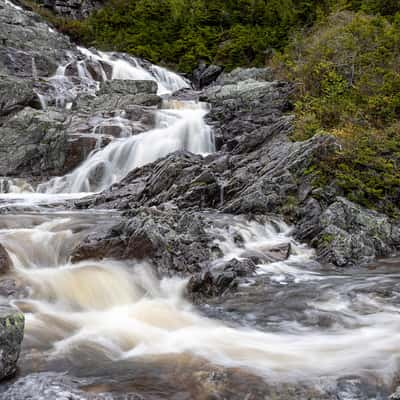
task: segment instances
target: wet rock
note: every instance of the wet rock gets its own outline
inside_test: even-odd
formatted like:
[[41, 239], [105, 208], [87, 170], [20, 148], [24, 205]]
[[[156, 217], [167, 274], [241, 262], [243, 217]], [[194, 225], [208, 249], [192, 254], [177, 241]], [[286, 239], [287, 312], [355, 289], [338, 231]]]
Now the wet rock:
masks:
[[159, 107], [161, 104], [161, 98], [155, 94], [141, 93], [134, 95], [127, 95], [115, 93], [116, 94], [103, 94], [95, 97], [91, 96], [81, 96], [76, 99], [73, 108], [80, 111], [88, 111], [97, 112], [128, 109], [134, 105], [146, 107]]
[[[91, 152], [98, 146], [98, 139], [89, 136], [69, 135], [67, 138], [67, 144], [65, 161], [63, 166], [62, 173], [67, 173], [75, 168], [86, 159]], [[104, 145], [107, 143], [105, 141]]]
[[208, 86], [215, 81], [222, 72], [223, 71], [223, 67], [216, 65], [212, 64], [207, 66], [205, 63], [200, 63], [197, 69], [193, 73], [193, 81], [195, 88], [200, 89], [204, 88], [204, 87]]
[[21, 343], [23, 338], [24, 330], [24, 315], [17, 310], [11, 307], [3, 305], [4, 306], [0, 306], [0, 346], [1, 350], [0, 355], [0, 380], [11, 376], [16, 372], [17, 366], [17, 361], [19, 356]]
[[157, 82], [148, 80], [123, 80], [113, 79], [115, 80], [106, 81], [101, 84], [100, 90], [98, 94], [101, 95], [107, 94], [108, 95], [120, 94], [127, 95], [135, 95], [143, 93], [150, 94], [156, 94], [158, 87]]
[[336, 202], [329, 206], [322, 214], [319, 218], [319, 226], [321, 230], [313, 241], [317, 247], [319, 256], [335, 265], [342, 267], [355, 264], [365, 264], [377, 257], [387, 256], [394, 252], [400, 245], [399, 239], [397, 235], [398, 227], [392, 223], [387, 216], [364, 208], [349, 201], [344, 198], [339, 197]]
[[400, 386], [398, 387], [397, 387], [396, 391], [389, 396], [389, 400], [400, 400]]
[[3, 274], [9, 272], [12, 267], [12, 262], [7, 252], [1, 243], [0, 244], [0, 274]]
[[65, 51], [74, 49], [68, 38], [52, 29], [37, 15], [29, 11], [17, 9], [4, 0], [0, 0], [0, 7], [0, 44], [0, 74], [5, 75], [11, 75], [24, 77], [49, 76], [54, 74], [58, 64], [65, 59]]
[[111, 65], [109, 63], [101, 61], [96, 62], [90, 61], [86, 61], [86, 67], [93, 79], [99, 82], [102, 82], [106, 80], [111, 80], [112, 78], [112, 73], [113, 69]]
[[93, 60], [85, 59], [84, 61], [78, 60], [71, 62], [66, 66], [65, 71], [65, 75], [69, 77], [74, 77], [79, 79], [80, 73], [81, 68], [85, 69], [86, 71], [92, 79], [98, 82], [103, 82], [109, 79], [112, 80], [112, 72], [113, 68], [109, 63], [98, 60]]
[[190, 279], [187, 288], [188, 295], [190, 296], [195, 303], [201, 301], [202, 297], [211, 297], [222, 296], [226, 292], [235, 290], [239, 282], [239, 278], [252, 275], [256, 269], [255, 263], [251, 260], [247, 259], [240, 261], [236, 259], [233, 259], [217, 267], [213, 267], [195, 275]]
[[22, 110], [24, 107], [29, 106], [35, 103], [37, 97], [33, 89], [33, 82], [29, 80], [25, 80], [12, 77], [2, 76], [0, 79], [0, 117]]
[[263, 252], [264, 256], [271, 260], [271, 262], [282, 261], [284, 261], [288, 259], [291, 253], [291, 244], [289, 243], [282, 243], [282, 244], [271, 247], [267, 249], [263, 249]]
[[0, 170], [7, 175], [13, 176], [17, 175], [22, 176], [25, 174], [38, 176], [55, 175], [62, 169], [65, 161], [65, 154], [67, 141], [63, 125], [65, 118], [63, 114], [58, 112], [45, 112], [28, 108], [26, 108], [10, 118], [0, 127]]
[[6, 299], [14, 300], [18, 298], [26, 298], [29, 294], [29, 288], [22, 281], [18, 281], [11, 277], [7, 277], [0, 280], [0, 296]]
[[388, 394], [385, 388], [380, 388], [378, 385], [369, 383], [361, 378], [356, 376], [353, 377], [348, 377], [340, 378], [337, 383], [336, 395], [338, 400], [346, 400], [350, 399], [355, 400], [378, 399], [388, 399]]
[[217, 85], [221, 85], [236, 84], [241, 81], [251, 80], [262, 81], [274, 81], [272, 70], [269, 68], [237, 68], [232, 71], [228, 73], [222, 73], [218, 78], [215, 83]]
[[102, 230], [93, 231], [73, 252], [72, 259], [75, 262], [87, 259], [100, 259], [104, 258], [150, 260], [154, 264], [161, 275], [177, 275], [186, 276], [201, 270], [203, 263], [210, 261], [213, 257], [212, 249], [213, 245], [211, 238], [204, 229], [207, 223], [204, 217], [197, 213], [181, 213], [176, 209], [142, 208], [120, 223]]

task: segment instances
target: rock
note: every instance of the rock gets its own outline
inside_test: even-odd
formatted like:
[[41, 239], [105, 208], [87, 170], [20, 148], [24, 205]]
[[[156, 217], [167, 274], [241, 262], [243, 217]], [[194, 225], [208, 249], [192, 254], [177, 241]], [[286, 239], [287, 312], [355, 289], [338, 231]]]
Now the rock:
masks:
[[195, 274], [189, 281], [187, 288], [188, 296], [195, 302], [201, 302], [203, 297], [218, 297], [229, 291], [233, 291], [237, 286], [240, 278], [252, 275], [256, 269], [255, 263], [249, 259], [245, 259], [240, 261], [235, 258], [216, 267], [212, 267], [200, 273]]
[[26, 108], [7, 120], [0, 128], [0, 170], [6, 175], [15, 176], [32, 175], [37, 176], [56, 175], [62, 170], [65, 160], [65, 155], [67, 139], [64, 130], [64, 124], [65, 118], [63, 114], [58, 112], [47, 112]]
[[400, 245], [397, 233], [399, 228], [393, 224], [387, 216], [364, 208], [349, 201], [344, 198], [338, 197], [336, 202], [332, 204], [323, 212], [319, 218], [319, 225], [320, 231], [313, 241], [314, 245], [317, 247], [319, 256], [335, 265], [342, 267], [349, 265], [360, 264], [365, 264], [377, 257], [382, 257], [391, 255]]
[[[84, 66], [92, 79], [98, 82], [103, 82], [107, 80], [107, 79], [112, 80], [112, 72], [113, 68], [109, 63], [98, 60], [84, 59]], [[65, 75], [71, 77], [79, 78], [79, 72], [80, 68], [78, 64], [83, 62], [80, 59], [75, 61], [71, 62], [66, 66], [65, 71]]]
[[72, 258], [73, 262], [89, 259], [101, 259], [105, 258], [149, 260], [157, 267], [158, 272], [162, 275], [176, 275], [187, 276], [202, 269], [202, 264], [213, 259], [212, 249], [214, 245], [211, 239], [204, 229], [207, 224], [206, 218], [197, 213], [181, 213], [176, 209], [160, 209], [143, 207], [121, 223], [102, 229], [98, 229], [92, 233], [73, 251]]
[[81, 96], [76, 99], [73, 106], [75, 110], [97, 112], [128, 109], [135, 105], [146, 107], [159, 107], [162, 101], [160, 97], [154, 94], [141, 93], [134, 95], [124, 95], [116, 93], [117, 94], [105, 94], [94, 97], [90, 96]]
[[56, 14], [62, 17], [70, 19], [78, 20], [86, 18], [94, 11], [100, 8], [104, 4], [104, 0], [36, 0], [39, 4], [43, 4], [47, 8], [54, 12]]
[[271, 261], [272, 262], [283, 261], [287, 260], [290, 256], [291, 252], [291, 244], [289, 243], [283, 243], [266, 249], [262, 249], [264, 256], [270, 259]]
[[17, 362], [20, 352], [20, 348], [24, 332], [24, 315], [17, 310], [11, 307], [2, 305], [4, 306], [0, 306], [0, 350], [1, 348], [0, 357], [0, 380], [11, 376], [16, 373], [17, 366]]
[[102, 83], [100, 89], [98, 93], [100, 95], [110, 95], [121, 94], [126, 95], [149, 94], [157, 94], [158, 85], [155, 81], [145, 80], [140, 81], [138, 80], [123, 80], [113, 79], [115, 80], [106, 81]]
[[11, 75], [23, 77], [49, 76], [54, 74], [59, 63], [66, 59], [66, 50], [74, 50], [68, 38], [52, 29], [37, 15], [31, 12], [14, 7], [8, 1], [0, 0], [0, 39], [0, 75]]
[[236, 84], [241, 81], [251, 80], [262, 81], [274, 81], [272, 70], [269, 68], [237, 68], [232, 71], [228, 73], [222, 73], [217, 79], [215, 83], [217, 85], [221, 85]]
[[188, 284], [187, 290], [190, 296], [194, 302], [199, 302], [202, 296], [207, 297], [222, 296], [226, 291], [234, 289], [237, 285], [236, 277], [234, 273], [230, 271], [225, 272], [213, 273], [209, 270], [193, 276], [190, 280]]
[[12, 263], [11, 259], [8, 254], [8, 253], [3, 246], [3, 245], [0, 244], [0, 274], [3, 274], [9, 272], [12, 267]]
[[17, 112], [28, 106], [35, 104], [37, 97], [33, 89], [33, 82], [29, 80], [25, 80], [12, 77], [2, 76], [0, 79], [0, 117], [6, 116], [6, 115]]
[[202, 97], [205, 100], [207, 100], [214, 104], [220, 104], [230, 99], [234, 99], [241, 102], [241, 104], [250, 104], [256, 101], [270, 101], [270, 104], [259, 104], [258, 107], [265, 111], [265, 107], [274, 108], [278, 107], [282, 109], [282, 103], [278, 100], [281, 100], [285, 106], [287, 103], [287, 98], [282, 98], [280, 95], [281, 89], [287, 90], [289, 87], [288, 83], [275, 81], [273, 82], [266, 82], [247, 80], [233, 84], [218, 86], [213, 86], [207, 89]]
[[215, 81], [222, 72], [223, 71], [223, 67], [216, 65], [212, 64], [208, 66], [204, 63], [200, 63], [197, 69], [193, 73], [193, 81], [195, 88], [200, 89], [204, 88], [204, 87], [208, 86]]

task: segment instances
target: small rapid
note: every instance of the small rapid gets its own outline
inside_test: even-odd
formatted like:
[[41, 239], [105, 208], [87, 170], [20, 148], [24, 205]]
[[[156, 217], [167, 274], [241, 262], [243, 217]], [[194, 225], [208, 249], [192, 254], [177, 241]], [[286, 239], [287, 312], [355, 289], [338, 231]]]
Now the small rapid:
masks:
[[[246, 368], [266, 378], [283, 381], [335, 376], [353, 372], [375, 374], [389, 380], [396, 369], [398, 357], [398, 332], [400, 328], [400, 316], [397, 308], [376, 297], [365, 295], [359, 298], [356, 310], [353, 302], [346, 301], [346, 286], [352, 284], [352, 289], [371, 286], [371, 281], [355, 282], [347, 277], [324, 276], [320, 271], [308, 279], [315, 279], [321, 287], [326, 287], [325, 299], [318, 302], [310, 302], [310, 306], [339, 315], [347, 314], [347, 326], [336, 326], [326, 330], [296, 324], [284, 323], [273, 331], [263, 331], [248, 327], [234, 326], [202, 316], [184, 297], [186, 281], [179, 278], [157, 278], [150, 264], [134, 262], [98, 261], [84, 261], [73, 264], [68, 260], [68, 253], [74, 243], [78, 243], [87, 223], [78, 216], [44, 221], [29, 229], [15, 226], [0, 230], [0, 239], [13, 259], [16, 274], [30, 289], [30, 297], [13, 302], [26, 314], [25, 348], [38, 348], [48, 357], [68, 357], [89, 351], [95, 359], [126, 360], [155, 355], [175, 354], [188, 352], [225, 366]], [[299, 276], [298, 285], [302, 283], [303, 267], [311, 252], [291, 239], [289, 227], [281, 225], [278, 230], [275, 223], [246, 223], [240, 218], [231, 222], [231, 230], [239, 232], [246, 238], [245, 248], [233, 244], [229, 231], [220, 231], [219, 242], [224, 250], [223, 259], [250, 249], [259, 251], [283, 242], [292, 243], [294, 256], [285, 262], [289, 268], [286, 273]], [[268, 276], [282, 275], [282, 271], [269, 266], [267, 272], [260, 263], [257, 273]], [[385, 279], [394, 279], [388, 274]]]

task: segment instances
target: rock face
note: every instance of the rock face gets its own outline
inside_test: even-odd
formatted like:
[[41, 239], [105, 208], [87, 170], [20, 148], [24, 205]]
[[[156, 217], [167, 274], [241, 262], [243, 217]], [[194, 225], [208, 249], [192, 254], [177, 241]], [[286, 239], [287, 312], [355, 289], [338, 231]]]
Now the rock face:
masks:
[[53, 112], [46, 112], [32, 109], [27, 107], [4, 122], [0, 129], [0, 170], [6, 175], [14, 176], [33, 175], [49, 175], [56, 174], [61, 171], [65, 160], [65, 151], [67, 142], [63, 124], [65, 120], [63, 113]]
[[22, 12], [17, 6], [14, 6], [9, 2], [2, 0], [0, 4], [0, 49], [0, 75], [12, 75], [21, 77], [50, 76], [55, 72], [58, 65], [61, 61], [66, 59], [65, 51], [74, 49], [69, 40], [64, 36], [53, 30], [35, 14], [26, 11]]
[[136, 80], [122, 80], [114, 79], [116, 80], [106, 81], [102, 83], [98, 95], [110, 95], [121, 94], [126, 95], [149, 94], [157, 94], [158, 85], [155, 81], [143, 80], [144, 81]]
[[44, 6], [60, 16], [72, 19], [82, 19], [88, 17], [92, 12], [100, 7], [105, 3], [101, 0], [36, 0], [39, 4], [43, 4]]
[[33, 88], [33, 82], [30, 80], [24, 80], [9, 76], [0, 77], [0, 118], [10, 114], [21, 110], [25, 107], [35, 105], [39, 102]]
[[0, 306], [0, 379], [12, 376], [16, 371], [16, 366], [20, 351], [20, 348], [23, 337], [24, 329], [24, 315], [15, 309], [7, 306]]

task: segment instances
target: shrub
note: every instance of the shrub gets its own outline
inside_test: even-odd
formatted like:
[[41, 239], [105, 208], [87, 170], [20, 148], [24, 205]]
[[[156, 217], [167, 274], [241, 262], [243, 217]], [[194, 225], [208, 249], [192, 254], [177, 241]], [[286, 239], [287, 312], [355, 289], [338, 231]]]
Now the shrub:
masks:
[[318, 25], [306, 36], [296, 38], [290, 45], [284, 54], [276, 57], [273, 64], [288, 78], [294, 79], [298, 87], [295, 103], [297, 119], [293, 140], [304, 140], [316, 134], [330, 134], [335, 136], [341, 145], [341, 151], [320, 162], [316, 175], [316, 182], [323, 184], [334, 181], [348, 198], [364, 205], [395, 214], [400, 203], [400, 88], [400, 25], [380, 16], [371, 16], [361, 13], [356, 14], [347, 11], [332, 15]]

